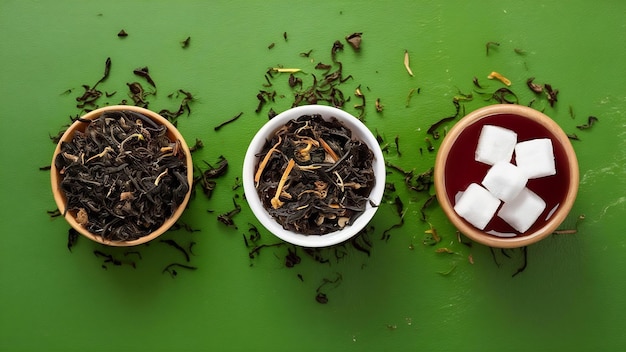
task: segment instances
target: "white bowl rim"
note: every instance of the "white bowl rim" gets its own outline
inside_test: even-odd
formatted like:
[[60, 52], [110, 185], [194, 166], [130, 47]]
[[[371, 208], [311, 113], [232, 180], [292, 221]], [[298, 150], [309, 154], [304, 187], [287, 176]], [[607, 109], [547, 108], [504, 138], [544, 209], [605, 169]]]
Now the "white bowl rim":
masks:
[[[253, 138], [250, 143], [244, 158], [243, 169], [243, 184], [246, 199], [253, 213], [265, 228], [279, 238], [289, 243], [305, 247], [326, 247], [346, 241], [355, 235], [365, 227], [374, 216], [381, 201], [384, 192], [386, 171], [382, 151], [376, 139], [370, 130], [358, 119], [349, 113], [334, 107], [322, 105], [305, 105], [289, 109], [277, 115], [263, 125]], [[326, 120], [335, 117], [352, 131], [352, 137], [358, 139], [367, 144], [374, 155], [373, 167], [376, 177], [375, 184], [370, 194], [369, 198], [375, 206], [367, 203], [366, 210], [356, 220], [353, 224], [334, 232], [322, 235], [306, 235], [286, 230], [269, 214], [262, 204], [256, 190], [254, 183], [254, 177], [255, 169], [259, 159], [256, 155], [266, 142], [266, 138], [291, 120], [304, 115], [312, 115], [319, 114]]]

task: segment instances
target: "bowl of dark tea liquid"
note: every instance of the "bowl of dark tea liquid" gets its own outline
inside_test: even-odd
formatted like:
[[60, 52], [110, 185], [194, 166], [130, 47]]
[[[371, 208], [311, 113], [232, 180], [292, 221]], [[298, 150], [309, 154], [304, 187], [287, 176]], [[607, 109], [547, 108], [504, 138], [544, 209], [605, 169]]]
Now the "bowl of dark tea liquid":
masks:
[[460, 120], [446, 135], [437, 154], [434, 173], [437, 198], [444, 212], [461, 233], [478, 242], [491, 247], [506, 248], [522, 247], [536, 242], [553, 233], [567, 217], [575, 200], [579, 184], [579, 174], [577, 158], [568, 137], [552, 119], [539, 111], [521, 105], [504, 104], [485, 107], [472, 112]]
[[385, 167], [382, 152], [374, 136], [360, 120], [345, 111], [333, 107], [318, 105], [308, 105], [293, 108], [275, 116], [261, 128], [251, 141], [244, 159], [243, 172], [243, 183], [247, 201], [258, 220], [271, 232], [284, 241], [305, 247], [325, 247], [346, 241], [363, 229], [373, 217], [382, 198], [385, 184]]
[[193, 179], [193, 166], [190, 151], [183, 137], [171, 123], [156, 113], [143, 108], [132, 106], [108, 106], [89, 112], [75, 121], [62, 136], [55, 150], [51, 166], [51, 179], [53, 195], [59, 210], [71, 226], [84, 236], [102, 244], [113, 246], [132, 246], [148, 242], [165, 232], [177, 221], [189, 201]]

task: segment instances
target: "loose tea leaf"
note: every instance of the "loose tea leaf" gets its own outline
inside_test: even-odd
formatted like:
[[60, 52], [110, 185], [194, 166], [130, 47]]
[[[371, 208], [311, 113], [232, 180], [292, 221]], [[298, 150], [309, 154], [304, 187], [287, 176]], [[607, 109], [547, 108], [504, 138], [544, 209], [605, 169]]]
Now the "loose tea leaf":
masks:
[[545, 92], [549, 103], [552, 108], [554, 105], [558, 100], [557, 96], [559, 92], [558, 89], [553, 89], [551, 85], [546, 83], [544, 86]]
[[483, 88], [480, 84], [477, 77], [475, 75], [473, 78], [473, 82], [474, 86], [475, 86], [480, 89], [484, 89]]
[[346, 40], [355, 50], [359, 50], [360, 48], [362, 38], [362, 34], [361, 32], [357, 32], [346, 36]]
[[255, 177], [256, 188], [262, 202], [269, 212], [285, 229], [309, 235], [320, 235], [338, 230], [354, 222], [365, 210], [369, 201], [368, 197], [375, 182], [372, 165], [373, 153], [362, 141], [352, 139], [351, 131], [334, 118], [326, 121], [319, 115], [304, 115], [299, 118], [291, 121], [279, 130], [267, 141], [260, 154]]
[[534, 92], [537, 93], [542, 93], [544, 88], [543, 85], [537, 84], [533, 82], [535, 78], [536, 77], [530, 77], [526, 82], [528, 87]]
[[138, 239], [156, 230], [174, 213], [183, 200], [189, 188], [186, 176], [185, 156], [178, 141], [171, 141], [166, 137], [167, 130], [165, 126], [159, 126], [144, 115], [131, 111], [107, 111], [96, 119], [90, 122], [84, 132], [76, 132], [72, 140], [61, 144], [61, 152], [56, 156], [55, 165], [61, 175], [60, 188], [67, 198], [67, 206], [63, 213], [70, 212], [75, 216], [81, 215], [80, 220], [88, 231], [110, 241], [126, 241]]
[[519, 101], [516, 94], [512, 91], [510, 89], [506, 88], [503, 87], [498, 89], [493, 93], [491, 98], [502, 104], [519, 104]]
[[147, 82], [151, 85], [156, 88], [155, 82], [154, 82], [149, 73], [149, 71], [148, 67], [144, 67], [142, 68], [138, 68], [133, 71], [134, 74], [141, 77], [145, 78]]
[[230, 119], [225, 121], [214, 127], [214, 130], [217, 131], [224, 126], [235, 121], [244, 114], [241, 111], [240, 113], [236, 115]]
[[236, 203], [234, 197], [233, 199], [234, 209], [225, 213], [219, 215], [217, 219], [221, 222], [227, 226], [232, 226], [236, 228], [236, 227], [233, 220], [233, 216], [241, 212], [241, 206]]
[[201, 187], [205, 195], [211, 199], [212, 193], [216, 186], [216, 182], [212, 180], [225, 174], [228, 168], [228, 161], [222, 156], [220, 156], [216, 165], [212, 165], [204, 161], [208, 168], [206, 170], [202, 171], [200, 176], [194, 180], [194, 184], [199, 184]]
[[460, 104], [457, 100], [453, 100], [453, 104], [455, 107], [455, 114], [451, 116], [443, 118], [431, 125], [427, 131], [428, 134], [432, 135], [434, 139], [438, 139], [439, 137], [437, 130], [439, 126], [454, 119], [458, 117], [460, 112]]
[[123, 29], [122, 29], [118, 32], [117, 36], [123, 38], [128, 36], [127, 32]]
[[582, 124], [575, 127], [581, 130], [582, 130], [591, 128], [594, 123], [597, 122], [598, 122], [598, 118], [594, 116], [589, 116], [586, 124]]
[[189, 47], [190, 43], [191, 36], [190, 38], [190, 36], [188, 37], [184, 40], [181, 43], [182, 48], [184, 49], [188, 47]]
[[164, 243], [176, 249], [181, 252], [184, 256], [187, 262], [191, 261], [189, 255], [186, 250], [182, 247], [175, 241], [171, 239], [163, 239], [165, 240], [160, 240], [161, 243]]
[[383, 106], [380, 102], [380, 98], [377, 98], [375, 102], [375, 108], [377, 112], [382, 112], [384, 108], [384, 104]]
[[491, 47], [493, 46], [498, 47], [500, 46], [500, 43], [491, 41], [490, 41], [485, 44], [486, 49], [486, 56], [489, 56], [489, 52]]

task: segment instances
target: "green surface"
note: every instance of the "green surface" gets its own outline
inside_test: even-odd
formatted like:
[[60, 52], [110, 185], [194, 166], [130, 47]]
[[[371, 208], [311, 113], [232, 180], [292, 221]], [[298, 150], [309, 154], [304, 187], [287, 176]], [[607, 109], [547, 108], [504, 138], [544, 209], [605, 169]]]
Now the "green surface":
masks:
[[[361, 2], [109, 1], [1, 1], [0, 6], [0, 90], [2, 141], [0, 249], [0, 351], [77, 350], [275, 350], [432, 350], [526, 351], [621, 350], [626, 343], [626, 297], [623, 273], [625, 268], [626, 130], [623, 115], [626, 110], [626, 1], [488, 1], [474, 2], [400, 1], [366, 5]], [[497, 252], [499, 268], [486, 247], [476, 244], [470, 248], [457, 242], [455, 231], [436, 204], [427, 209], [428, 219], [444, 239], [435, 247], [421, 245], [427, 225], [418, 211], [428, 195], [407, 190], [396, 172], [388, 176], [397, 188], [373, 220], [371, 257], [348, 246], [348, 256], [321, 265], [298, 249], [303, 262], [290, 269], [283, 266], [287, 246], [266, 249], [252, 261], [242, 240], [249, 223], [258, 224], [235, 186], [248, 140], [266, 120], [268, 107], [256, 115], [256, 93], [263, 88], [265, 70], [270, 66], [301, 67], [310, 74], [318, 61], [329, 63], [331, 43], [355, 31], [363, 32], [363, 46], [358, 54], [348, 47], [338, 56], [353, 79], [341, 85], [351, 99], [345, 109], [356, 114], [353, 90], [360, 84], [367, 98], [366, 125], [384, 135], [391, 146], [386, 160], [418, 173], [433, 165], [435, 154], [424, 150], [428, 125], [453, 113], [452, 98], [460, 92], [472, 92], [474, 75], [492, 91], [502, 85], [485, 78], [493, 69], [509, 77], [523, 105], [534, 97], [523, 82], [532, 75], [560, 90], [558, 103], [551, 109], [543, 98], [535, 103], [570, 133], [575, 131], [582, 140], [573, 142], [580, 163], [581, 185], [571, 216], [586, 215], [576, 235], [552, 236], [528, 248], [528, 265], [524, 273], [511, 277], [522, 263], [521, 251]], [[138, 248], [142, 255], [136, 267], [109, 265], [106, 271], [92, 251], [101, 250], [124, 259], [124, 250], [107, 249], [81, 238], [70, 254], [66, 246], [68, 225], [61, 218], [51, 220], [45, 212], [54, 208], [48, 173], [37, 168], [49, 164], [55, 146], [47, 139], [79, 112], [73, 99], [82, 92], [81, 84], [92, 84], [100, 78], [107, 56], [114, 62], [110, 77], [100, 88], [118, 92], [110, 101], [120, 100], [137, 67], [148, 66], [160, 91], [151, 104], [152, 109], [175, 108], [178, 101], [166, 95], [182, 87], [196, 95], [191, 116], [180, 118], [179, 129], [189, 142], [202, 138], [206, 148], [193, 156], [198, 166], [223, 154], [231, 164], [210, 201], [199, 193], [183, 216], [183, 221], [202, 231], [191, 234], [182, 230], [164, 235], [185, 245], [197, 241], [191, 261], [198, 271], [181, 270], [175, 279], [161, 272], [168, 263], [185, 261], [179, 253], [159, 241]], [[404, 226], [391, 231], [389, 241], [379, 240], [383, 230], [398, 222], [392, 201], [397, 194], [405, 206]], [[238, 229], [218, 223], [216, 216], [233, 209], [232, 198], [237, 194], [244, 209], [235, 218]], [[274, 79], [275, 89], [288, 98], [278, 98], [272, 106], [278, 112], [290, 107], [286, 76]], [[330, 300], [325, 306], [314, 301], [317, 286], [340, 273], [341, 284], [323, 286]], [[600, 118], [590, 131], [576, 130], [590, 114]], [[243, 117], [215, 133], [212, 127], [240, 112]], [[409, 77], [402, 64], [404, 50], [409, 50], [414, 77]], [[475, 92], [473, 101], [464, 104], [466, 112], [487, 104]], [[277, 242], [262, 227], [263, 244]], [[373, 109], [376, 97], [386, 106], [381, 114]], [[449, 247], [457, 254], [436, 254], [435, 248]], [[486, 57], [485, 42], [500, 42]], [[181, 49], [180, 40], [192, 36], [190, 48]], [[406, 107], [408, 90], [421, 87]], [[123, 40], [115, 35], [123, 27], [130, 35]], [[401, 157], [392, 141], [399, 135]], [[313, 48], [310, 60], [298, 55]], [[513, 48], [525, 49], [525, 56], [514, 53]]]

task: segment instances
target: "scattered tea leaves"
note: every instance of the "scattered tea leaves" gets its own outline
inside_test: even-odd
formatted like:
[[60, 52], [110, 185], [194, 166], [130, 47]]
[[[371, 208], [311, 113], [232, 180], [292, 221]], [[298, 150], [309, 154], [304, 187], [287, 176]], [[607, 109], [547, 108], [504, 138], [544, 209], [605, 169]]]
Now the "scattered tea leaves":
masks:
[[233, 198], [234, 209], [222, 214], [218, 215], [217, 219], [219, 221], [227, 226], [235, 227], [235, 229], [237, 228], [234, 223], [233, 217], [241, 212], [241, 207], [240, 205], [236, 203], [235, 199]]
[[316, 301], [319, 303], [324, 304], [328, 303], [328, 298], [326, 294], [327, 293], [322, 292], [322, 289], [326, 287], [328, 285], [332, 285], [331, 289], [336, 287], [340, 285], [343, 279], [342, 275], [341, 274], [337, 272], [335, 278], [333, 279], [324, 278], [322, 279], [322, 283], [317, 287], [316, 292]]
[[519, 101], [517, 96], [514, 92], [507, 88], [503, 87], [498, 89], [492, 94], [491, 98], [501, 104], [519, 104]]
[[193, 145], [190, 147], [189, 148], [190, 152], [193, 153], [198, 150], [203, 148], [204, 146], [202, 140], [196, 138], [195, 141], [194, 145]]
[[121, 38], [124, 38], [128, 36], [128, 33], [123, 29], [122, 29], [118, 32], [117, 36]]
[[288, 253], [285, 257], [285, 266], [288, 268], [293, 268], [293, 267], [301, 262], [301, 258], [297, 255], [297, 247], [295, 246], [290, 246], [292, 247], [288, 247]]

